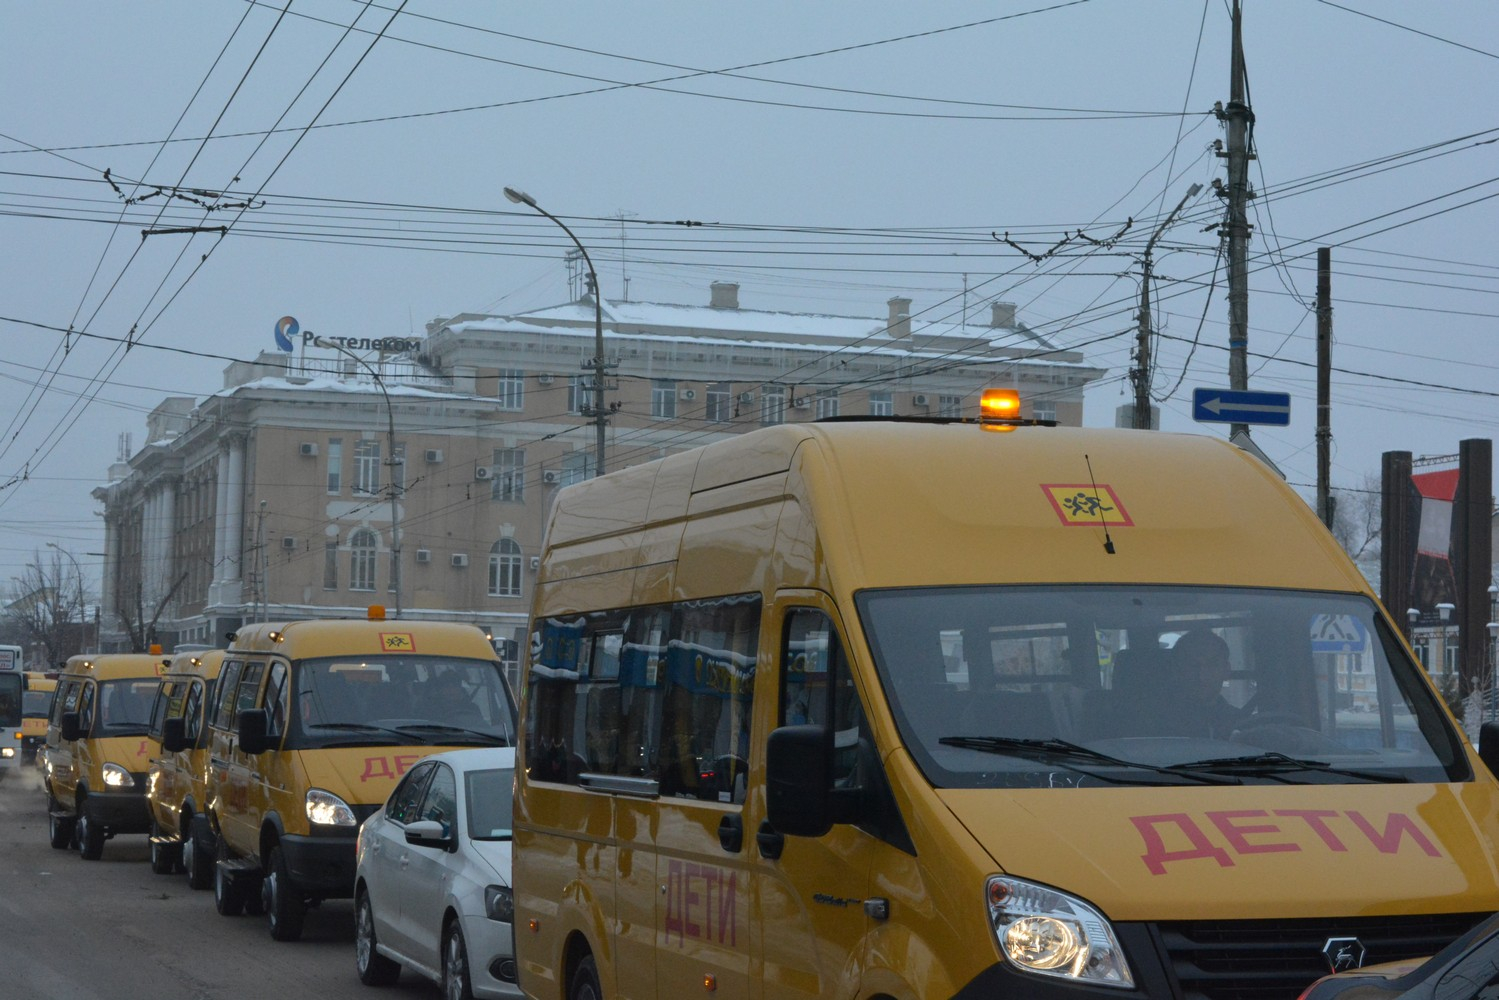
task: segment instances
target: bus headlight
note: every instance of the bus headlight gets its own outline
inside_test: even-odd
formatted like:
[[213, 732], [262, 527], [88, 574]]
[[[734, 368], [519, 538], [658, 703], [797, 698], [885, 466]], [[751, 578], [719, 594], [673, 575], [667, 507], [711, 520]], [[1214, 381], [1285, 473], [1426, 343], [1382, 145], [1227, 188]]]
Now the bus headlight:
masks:
[[996, 876], [989, 878], [985, 887], [990, 919], [1001, 954], [1017, 968], [1027, 972], [1095, 985], [1133, 988], [1133, 978], [1123, 953], [1107, 920], [1097, 910], [1077, 898], [1048, 887], [1012, 877]]
[[122, 766], [112, 763], [105, 763], [102, 767], [102, 776], [105, 786], [114, 789], [127, 789], [133, 787], [134, 782], [130, 773]]
[[306, 793], [305, 804], [306, 815], [310, 823], [318, 825], [341, 826], [355, 827], [357, 823], [353, 810], [338, 796], [325, 790], [314, 788]]

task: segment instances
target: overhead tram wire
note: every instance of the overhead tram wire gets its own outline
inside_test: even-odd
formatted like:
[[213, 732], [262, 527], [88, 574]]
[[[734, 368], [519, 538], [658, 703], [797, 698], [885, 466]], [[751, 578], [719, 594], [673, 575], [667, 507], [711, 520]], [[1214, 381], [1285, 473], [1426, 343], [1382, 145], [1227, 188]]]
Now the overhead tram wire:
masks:
[[[260, 186], [260, 191], [264, 188], [288, 160], [312, 126], [342, 90], [379, 41], [381, 36], [377, 35], [348, 71], [309, 123], [272, 169]], [[144, 337], [202, 268], [222, 241], [222, 236], [201, 257], [197, 264], [144, 328], [139, 330], [139, 336]], [[48, 437], [37, 447], [36, 452], [44, 448], [54, 448], [79, 420], [87, 407], [85, 403], [82, 407], [75, 406], [72, 411], [72, 419]], [[259, 191], [240, 208], [234, 220], [225, 228], [231, 231], [259, 195]], [[123, 362], [124, 354], [117, 351], [118, 357], [110, 374]], [[386, 23], [386, 29], [399, 14], [399, 8]], [[131, 339], [127, 341], [127, 347], [132, 346], [136, 328], [132, 328]], [[6, 503], [8, 497], [0, 497], [0, 508]], [[403, 8], [407, 0], [401, 0]], [[335, 46], [342, 44], [342, 38]], [[50, 453], [50, 449], [43, 457]]]

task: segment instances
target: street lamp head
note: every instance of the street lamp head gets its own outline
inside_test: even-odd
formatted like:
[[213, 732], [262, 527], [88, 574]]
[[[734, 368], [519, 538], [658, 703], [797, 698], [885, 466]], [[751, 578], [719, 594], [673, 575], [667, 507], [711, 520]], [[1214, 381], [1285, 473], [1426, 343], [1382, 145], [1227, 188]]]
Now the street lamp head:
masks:
[[517, 190], [507, 186], [503, 190], [505, 197], [513, 203], [523, 204], [533, 208], [537, 207], [535, 200], [525, 192]]
[[1419, 609], [1413, 608], [1409, 608], [1406, 613], [1409, 621], [1413, 624], [1419, 619], [1421, 613]]
[[1443, 622], [1448, 621], [1455, 606], [1450, 603], [1443, 602], [1436, 605], [1440, 617]]

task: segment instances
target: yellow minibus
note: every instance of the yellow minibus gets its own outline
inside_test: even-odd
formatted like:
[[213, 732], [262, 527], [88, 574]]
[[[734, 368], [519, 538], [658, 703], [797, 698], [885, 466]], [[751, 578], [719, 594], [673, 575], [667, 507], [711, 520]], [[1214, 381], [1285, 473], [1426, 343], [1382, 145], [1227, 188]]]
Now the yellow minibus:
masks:
[[1432, 953], [1499, 907], [1499, 789], [1362, 576], [1300, 498], [1257, 457], [1208, 436], [960, 421], [836, 420], [763, 429], [559, 490], [547, 527], [526, 660], [515, 812], [514, 884], [519, 985], [534, 1000], [977, 998], [1289, 998], [1332, 969]]

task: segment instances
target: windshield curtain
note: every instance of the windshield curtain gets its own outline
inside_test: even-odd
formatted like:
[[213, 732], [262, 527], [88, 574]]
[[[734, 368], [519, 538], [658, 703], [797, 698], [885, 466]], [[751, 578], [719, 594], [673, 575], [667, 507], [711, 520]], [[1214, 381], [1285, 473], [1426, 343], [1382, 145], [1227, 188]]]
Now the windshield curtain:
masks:
[[[1371, 600], [1359, 595], [1233, 588], [1058, 585], [867, 590], [856, 597], [860, 620], [902, 739], [929, 780], [940, 787], [1028, 786], [1052, 783], [1053, 762], [995, 747], [942, 743], [960, 737], [1065, 740], [1114, 757], [1160, 766], [1269, 753], [1328, 762], [1335, 768], [1377, 773], [1399, 781], [1469, 781], [1471, 774], [1457, 734], [1396, 637], [1389, 632]], [[1289, 783], [1371, 780], [1328, 772], [1281, 771], [1262, 779]]]
[[515, 709], [497, 662], [462, 658], [408, 655], [365, 659], [338, 657], [308, 659], [297, 662], [291, 694], [291, 737], [297, 747], [333, 744], [410, 742], [437, 745], [464, 744], [514, 745]]

